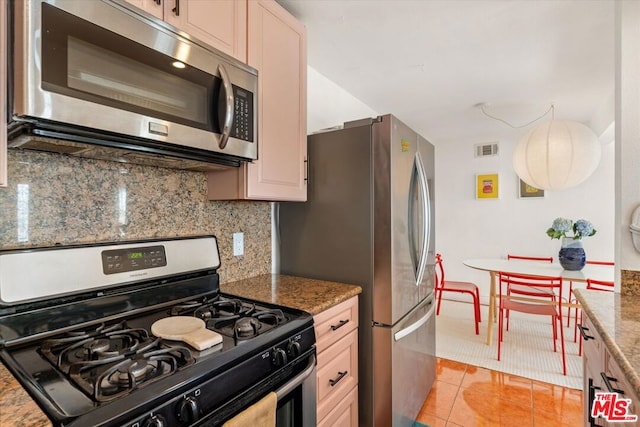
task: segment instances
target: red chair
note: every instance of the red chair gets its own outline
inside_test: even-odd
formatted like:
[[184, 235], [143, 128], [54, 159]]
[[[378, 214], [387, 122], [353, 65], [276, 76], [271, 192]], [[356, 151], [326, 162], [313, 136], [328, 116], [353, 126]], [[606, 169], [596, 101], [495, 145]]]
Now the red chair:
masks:
[[552, 263], [554, 258], [550, 257], [538, 257], [524, 256], [508, 254], [507, 257], [508, 261], [514, 259], [521, 260], [542, 261]]
[[[586, 289], [591, 290], [610, 292], [614, 292], [614, 282], [597, 280], [593, 279], [587, 279], [587, 284]], [[576, 306], [576, 315], [574, 327], [574, 343], [577, 339], [578, 309]], [[582, 334], [580, 334], [579, 353], [577, 354], [582, 355]], [[613, 265], [613, 263], [596, 262], [603, 265]], [[582, 323], [582, 311], [580, 311], [580, 323]]]
[[[562, 303], [560, 298], [550, 299], [546, 296], [536, 298], [532, 297], [540, 290], [546, 290], [549, 294], [558, 295], [562, 294], [563, 281], [561, 277], [533, 276], [499, 272], [499, 318], [498, 325], [499, 329], [498, 342], [498, 360], [501, 361], [501, 350], [504, 337], [504, 319], [506, 311], [515, 311], [529, 314], [550, 316], [552, 320], [554, 352], [558, 351], [556, 340], [560, 339], [562, 352], [563, 374], [566, 375], [566, 361], [562, 315]], [[529, 287], [530, 291], [526, 298], [508, 294], [508, 289], [516, 286], [525, 290]]]
[[439, 315], [441, 306], [442, 294], [444, 291], [460, 293], [466, 293], [471, 295], [473, 299], [475, 324], [475, 331], [476, 335], [479, 335], [479, 322], [481, 322], [479, 291], [477, 285], [471, 282], [453, 281], [445, 280], [445, 275], [442, 258], [441, 254], [436, 254], [436, 258], [435, 262], [436, 266], [435, 273], [435, 290], [438, 300], [436, 314]]
[[597, 280], [593, 279], [587, 279], [587, 284], [586, 289], [613, 292], [614, 290], [614, 282]]
[[[610, 261], [603, 261], [587, 260], [585, 264], [597, 265], [615, 266], [615, 263]], [[569, 283], [569, 300], [572, 304], [576, 301], [575, 297], [573, 293], [573, 283], [571, 280]], [[571, 307], [569, 309], [567, 319], [567, 327], [570, 327]], [[575, 307], [575, 325], [577, 325], [578, 314], [578, 309], [579, 308]], [[577, 340], [577, 326], [574, 329], [574, 342], [578, 341]]]
[[[521, 295], [537, 297], [546, 297], [553, 301], [556, 297], [552, 290], [548, 289], [539, 289], [532, 287], [523, 287], [516, 285], [508, 286], [508, 294]], [[552, 263], [553, 261], [552, 257], [523, 256], [519, 255], [507, 254], [507, 260], [521, 260], [545, 262]], [[507, 331], [509, 327], [509, 312], [506, 313], [507, 321]]]

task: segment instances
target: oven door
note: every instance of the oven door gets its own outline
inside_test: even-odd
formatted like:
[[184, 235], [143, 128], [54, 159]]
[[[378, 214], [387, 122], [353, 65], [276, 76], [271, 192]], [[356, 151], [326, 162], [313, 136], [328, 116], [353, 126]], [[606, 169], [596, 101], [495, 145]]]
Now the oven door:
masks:
[[16, 12], [16, 31], [14, 120], [19, 121], [42, 120], [159, 141], [251, 159], [257, 158], [256, 136], [257, 120], [256, 113], [257, 75], [255, 71], [173, 32], [171, 27], [160, 21], [154, 21], [111, 2], [90, 2], [37, 0], [21, 3]]
[[226, 422], [234, 418], [271, 392], [275, 392], [277, 397], [276, 422], [276, 427], [316, 427], [316, 366], [315, 347], [277, 372], [257, 383], [249, 389], [240, 394], [235, 396], [229, 401], [207, 414], [189, 426], [208, 427], [224, 427]]
[[277, 427], [316, 427], [316, 360], [314, 355], [309, 361], [306, 369], [280, 388], [276, 390], [277, 399], [276, 422]]

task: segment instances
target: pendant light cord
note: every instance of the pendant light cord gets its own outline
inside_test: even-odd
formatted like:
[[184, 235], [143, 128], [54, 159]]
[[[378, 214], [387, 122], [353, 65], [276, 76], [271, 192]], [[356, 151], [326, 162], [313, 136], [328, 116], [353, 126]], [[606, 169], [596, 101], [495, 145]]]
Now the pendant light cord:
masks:
[[545, 111], [542, 115], [535, 119], [529, 122], [522, 125], [518, 126], [513, 125], [505, 120], [494, 116], [488, 113], [485, 109], [485, 104], [480, 104], [481, 111], [488, 117], [506, 124], [512, 128], [517, 129], [521, 128], [526, 127], [539, 120], [545, 117], [551, 110], [551, 119], [554, 119], [554, 106], [552, 103], [547, 111]]

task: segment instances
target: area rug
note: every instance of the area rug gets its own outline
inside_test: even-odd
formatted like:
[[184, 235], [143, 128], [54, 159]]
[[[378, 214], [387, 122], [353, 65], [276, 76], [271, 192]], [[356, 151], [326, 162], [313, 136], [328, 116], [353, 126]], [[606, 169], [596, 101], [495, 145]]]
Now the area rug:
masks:
[[575, 389], [582, 389], [582, 359], [578, 354], [578, 344], [573, 342], [573, 322], [569, 328], [564, 325], [567, 366], [567, 375], [562, 375], [562, 359], [559, 344], [557, 354], [553, 350], [551, 321], [548, 317], [534, 316], [512, 312], [509, 329], [505, 334], [502, 349], [501, 361], [497, 361], [497, 323], [494, 324], [493, 342], [491, 346], [486, 345], [486, 323], [488, 316], [488, 307], [482, 306], [481, 311], [483, 320], [480, 325], [480, 335], [475, 335], [473, 316], [473, 305], [456, 301], [447, 301], [443, 300], [440, 314], [436, 319], [436, 353], [438, 357], [528, 378]]

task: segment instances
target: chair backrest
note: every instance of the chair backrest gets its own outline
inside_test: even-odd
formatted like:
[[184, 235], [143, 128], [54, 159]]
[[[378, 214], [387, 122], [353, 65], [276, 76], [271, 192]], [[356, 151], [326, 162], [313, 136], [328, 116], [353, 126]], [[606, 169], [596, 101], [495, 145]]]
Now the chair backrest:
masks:
[[599, 265], [614, 266], [615, 264], [614, 262], [610, 261], [602, 261], [586, 260], [586, 264]]
[[542, 261], [548, 262], [551, 263], [553, 262], [553, 257], [539, 257], [525, 256], [508, 254], [507, 257], [508, 260], [514, 259], [521, 260]]
[[614, 290], [614, 283], [609, 281], [604, 281], [592, 279], [587, 279], [587, 284], [586, 289], [604, 291], [613, 292]]
[[[552, 291], [557, 295], [562, 295], [563, 280], [562, 277], [540, 276], [534, 276], [510, 273], [499, 272], [500, 295], [500, 299], [507, 295], [507, 288], [514, 286], [514, 285], [522, 289], [529, 287], [531, 288], [531, 295], [541, 294], [540, 290]], [[544, 303], [548, 304], [550, 301], [547, 295], [539, 300], [527, 297], [525, 302], [536, 303]], [[562, 298], [556, 298], [555, 304], [557, 304], [560, 310]]]
[[437, 289], [441, 288], [444, 282], [444, 271], [442, 258], [441, 254], [437, 253], [436, 252], [435, 259], [435, 269], [434, 267], [435, 275], [435, 283], [436, 289]]

